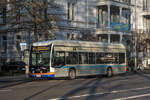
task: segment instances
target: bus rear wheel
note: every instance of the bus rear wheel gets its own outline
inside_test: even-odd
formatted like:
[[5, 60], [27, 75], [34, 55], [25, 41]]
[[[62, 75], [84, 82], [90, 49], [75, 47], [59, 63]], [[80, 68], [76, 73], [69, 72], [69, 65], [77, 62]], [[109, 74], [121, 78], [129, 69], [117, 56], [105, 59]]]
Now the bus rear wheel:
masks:
[[75, 69], [70, 69], [69, 72], [69, 79], [71, 80], [76, 79], [76, 73]]
[[107, 77], [112, 77], [113, 73], [112, 68], [110, 67], [108, 68], [107, 69]]

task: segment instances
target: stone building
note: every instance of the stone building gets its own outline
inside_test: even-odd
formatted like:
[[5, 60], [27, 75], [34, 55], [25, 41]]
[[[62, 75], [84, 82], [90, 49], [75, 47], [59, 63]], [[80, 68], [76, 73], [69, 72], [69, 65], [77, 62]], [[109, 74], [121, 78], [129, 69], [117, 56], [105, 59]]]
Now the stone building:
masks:
[[[62, 18], [56, 22], [57, 24], [56, 34], [55, 39], [60, 39], [67, 40], [65, 39], [74, 40], [88, 40], [88, 37], [93, 37], [93, 39], [89, 38], [89, 41], [95, 41], [111, 43], [119, 43], [121, 42], [127, 45], [128, 51], [132, 50], [131, 49], [128, 45], [132, 40], [131, 41], [132, 32], [136, 29], [135, 26], [137, 22], [135, 21], [136, 17], [136, 11], [138, 12], [139, 11], [134, 8], [139, 9], [144, 6], [144, 2], [141, 2], [144, 0], [55, 0], [55, 4], [60, 7], [62, 8], [60, 9], [53, 9], [50, 6], [47, 10], [47, 14], [49, 15], [54, 14], [58, 15]], [[0, 27], [1, 31], [0, 32], [0, 44], [2, 49], [1, 52], [1, 58], [3, 62], [23, 60], [28, 57], [28, 51], [22, 51], [20, 47], [20, 46], [23, 42], [27, 46], [27, 50], [30, 47], [31, 43], [35, 41], [35, 33], [34, 29], [29, 28], [34, 26], [33, 25], [29, 25], [29, 27], [22, 27], [26, 25], [19, 26], [21, 25], [12, 25], [6, 23], [10, 22], [8, 16], [5, 11], [12, 8], [8, 4], [4, 6], [1, 3], [0, 8], [0, 16], [4, 16], [0, 18], [1, 23], [2, 23]], [[46, 40], [45, 36], [40, 31], [37, 35], [38, 40], [41, 41]], [[22, 23], [27, 22], [32, 22], [28, 19], [22, 18]], [[141, 5], [137, 6], [135, 5], [135, 1], [139, 1], [142, 3], [136, 3]], [[143, 18], [147, 18], [148, 19], [147, 15], [143, 15]], [[25, 11], [21, 11], [21, 13], [25, 13]], [[87, 39], [83, 39], [85, 35]], [[46, 0], [49, 2], [52, 0]], [[27, 28], [26, 30], [24, 29]]]
[[136, 22], [137, 27], [136, 30], [137, 34], [138, 44], [137, 42], [138, 56], [139, 60], [147, 58], [150, 58], [150, 1], [148, 0], [141, 0], [141, 2], [137, 1], [137, 19], [136, 17], [137, 23]]

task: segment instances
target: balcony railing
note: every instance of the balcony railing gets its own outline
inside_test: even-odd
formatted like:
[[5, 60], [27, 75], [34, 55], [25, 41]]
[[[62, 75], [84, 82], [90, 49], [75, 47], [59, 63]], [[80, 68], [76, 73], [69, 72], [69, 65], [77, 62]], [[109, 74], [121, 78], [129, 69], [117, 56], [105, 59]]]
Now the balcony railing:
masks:
[[131, 0], [97, 0], [100, 2], [110, 1], [115, 2], [128, 4], [131, 4]]

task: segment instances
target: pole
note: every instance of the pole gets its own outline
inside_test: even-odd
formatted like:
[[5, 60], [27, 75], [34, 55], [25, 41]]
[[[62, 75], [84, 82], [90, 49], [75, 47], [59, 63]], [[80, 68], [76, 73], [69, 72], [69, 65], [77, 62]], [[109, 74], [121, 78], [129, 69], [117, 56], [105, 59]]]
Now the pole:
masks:
[[1, 57], [1, 40], [0, 43], [0, 74], [2, 70], [1, 65], [2, 64]]
[[136, 11], [137, 5], [136, 1], [138, 0], [135, 0], [135, 29], [134, 33], [135, 39], [135, 43], [134, 47], [135, 51], [135, 58], [134, 71], [138, 70], [137, 69], [137, 47], [136, 49], [137, 45], [137, 40], [136, 27], [137, 18], [136, 17]]

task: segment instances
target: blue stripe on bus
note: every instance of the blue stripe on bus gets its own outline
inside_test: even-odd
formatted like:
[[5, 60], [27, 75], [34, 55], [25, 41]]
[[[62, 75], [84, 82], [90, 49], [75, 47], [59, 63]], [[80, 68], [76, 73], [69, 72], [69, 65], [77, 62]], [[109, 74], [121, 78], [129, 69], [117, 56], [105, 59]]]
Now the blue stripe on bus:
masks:
[[108, 66], [115, 67], [125, 67], [125, 65], [99, 65], [93, 66], [95, 65], [91, 66], [84, 66], [80, 65], [82, 66], [76, 65], [72, 66], [64, 66], [60, 68], [68, 68], [77, 67], [75, 66], [80, 67], [88, 67], [86, 68], [95, 67], [110, 67]]
[[30, 77], [39, 77], [37, 76], [43, 77], [47, 77], [54, 78], [54, 75], [30, 75]]

